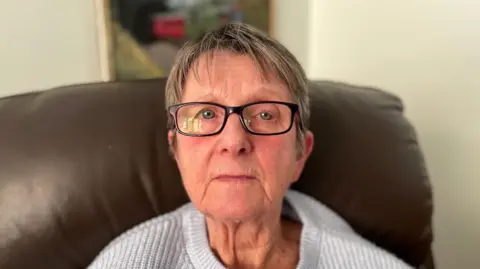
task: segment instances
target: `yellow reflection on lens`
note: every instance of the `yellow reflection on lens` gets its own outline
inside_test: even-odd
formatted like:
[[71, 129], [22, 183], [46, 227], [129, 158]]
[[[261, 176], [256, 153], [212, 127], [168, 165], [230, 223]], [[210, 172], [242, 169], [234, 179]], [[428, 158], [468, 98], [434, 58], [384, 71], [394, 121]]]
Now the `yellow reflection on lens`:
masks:
[[182, 131], [188, 133], [200, 133], [202, 129], [202, 122], [200, 119], [194, 118], [185, 118], [182, 125]]

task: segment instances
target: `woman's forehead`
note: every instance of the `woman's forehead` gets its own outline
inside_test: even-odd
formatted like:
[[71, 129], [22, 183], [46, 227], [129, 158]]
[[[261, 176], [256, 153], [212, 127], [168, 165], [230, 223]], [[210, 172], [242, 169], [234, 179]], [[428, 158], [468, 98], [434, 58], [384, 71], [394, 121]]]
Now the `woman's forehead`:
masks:
[[196, 101], [203, 98], [210, 99], [234, 99], [257, 98], [264, 99], [271, 96], [274, 99], [278, 99], [288, 101], [290, 95], [285, 85], [273, 74], [262, 74], [261, 70], [249, 56], [245, 55], [241, 55], [225, 52], [217, 52], [210, 57], [203, 55], [196, 61], [186, 78], [182, 101]]

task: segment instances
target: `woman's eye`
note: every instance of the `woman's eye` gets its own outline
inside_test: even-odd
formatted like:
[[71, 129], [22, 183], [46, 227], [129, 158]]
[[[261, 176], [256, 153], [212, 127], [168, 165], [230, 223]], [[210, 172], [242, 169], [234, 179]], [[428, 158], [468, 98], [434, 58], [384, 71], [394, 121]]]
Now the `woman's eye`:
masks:
[[215, 117], [215, 113], [213, 111], [209, 110], [204, 110], [206, 111], [202, 111], [201, 114], [202, 118], [207, 119], [211, 119]]
[[273, 117], [270, 113], [266, 112], [263, 112], [259, 114], [260, 118], [264, 120], [269, 120], [273, 118]]

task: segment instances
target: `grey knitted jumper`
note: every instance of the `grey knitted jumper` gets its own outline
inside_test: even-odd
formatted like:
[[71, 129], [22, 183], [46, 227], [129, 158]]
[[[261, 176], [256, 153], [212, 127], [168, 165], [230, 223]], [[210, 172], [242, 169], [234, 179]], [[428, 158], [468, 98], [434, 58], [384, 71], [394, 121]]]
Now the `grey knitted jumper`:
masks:
[[[88, 269], [226, 269], [210, 249], [207, 236], [205, 218], [193, 205], [189, 203], [172, 212], [154, 218], [136, 226], [122, 234], [110, 243], [95, 259]], [[324, 205], [306, 195], [290, 190], [286, 195], [283, 210], [284, 216], [302, 223], [302, 229], [300, 241], [300, 258], [296, 268], [303, 269], [397, 269], [412, 268], [396, 257], [359, 236], [352, 229], [342, 218]]]

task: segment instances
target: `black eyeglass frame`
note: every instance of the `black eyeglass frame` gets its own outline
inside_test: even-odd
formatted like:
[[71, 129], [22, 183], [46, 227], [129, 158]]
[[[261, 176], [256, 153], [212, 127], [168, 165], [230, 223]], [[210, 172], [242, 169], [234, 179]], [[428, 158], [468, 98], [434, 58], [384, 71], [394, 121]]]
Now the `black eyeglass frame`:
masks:
[[[241, 106], [225, 106], [217, 103], [211, 102], [189, 102], [177, 104], [169, 106], [167, 110], [169, 114], [173, 117], [174, 125], [177, 132], [181, 134], [186, 136], [199, 137], [203, 137], [216, 135], [222, 132], [230, 115], [233, 114], [238, 114], [240, 118], [241, 123], [244, 129], [249, 133], [255, 135], [267, 136], [278, 135], [284, 134], [290, 131], [292, 127], [295, 120], [295, 114], [299, 111], [299, 107], [297, 104], [285, 102], [277, 101], [259, 101], [245, 104]], [[180, 107], [191, 105], [197, 105], [195, 104], [213, 105], [224, 109], [225, 113], [224, 119], [221, 128], [217, 131], [213, 133], [209, 134], [191, 134], [182, 132], [178, 126], [177, 119], [177, 114]], [[243, 110], [247, 107], [259, 104], [278, 104], [285, 105], [291, 109], [291, 115], [289, 127], [285, 130], [281, 132], [273, 133], [257, 133], [249, 130], [245, 123], [243, 116]], [[300, 120], [299, 125], [302, 130], [303, 128]]]

